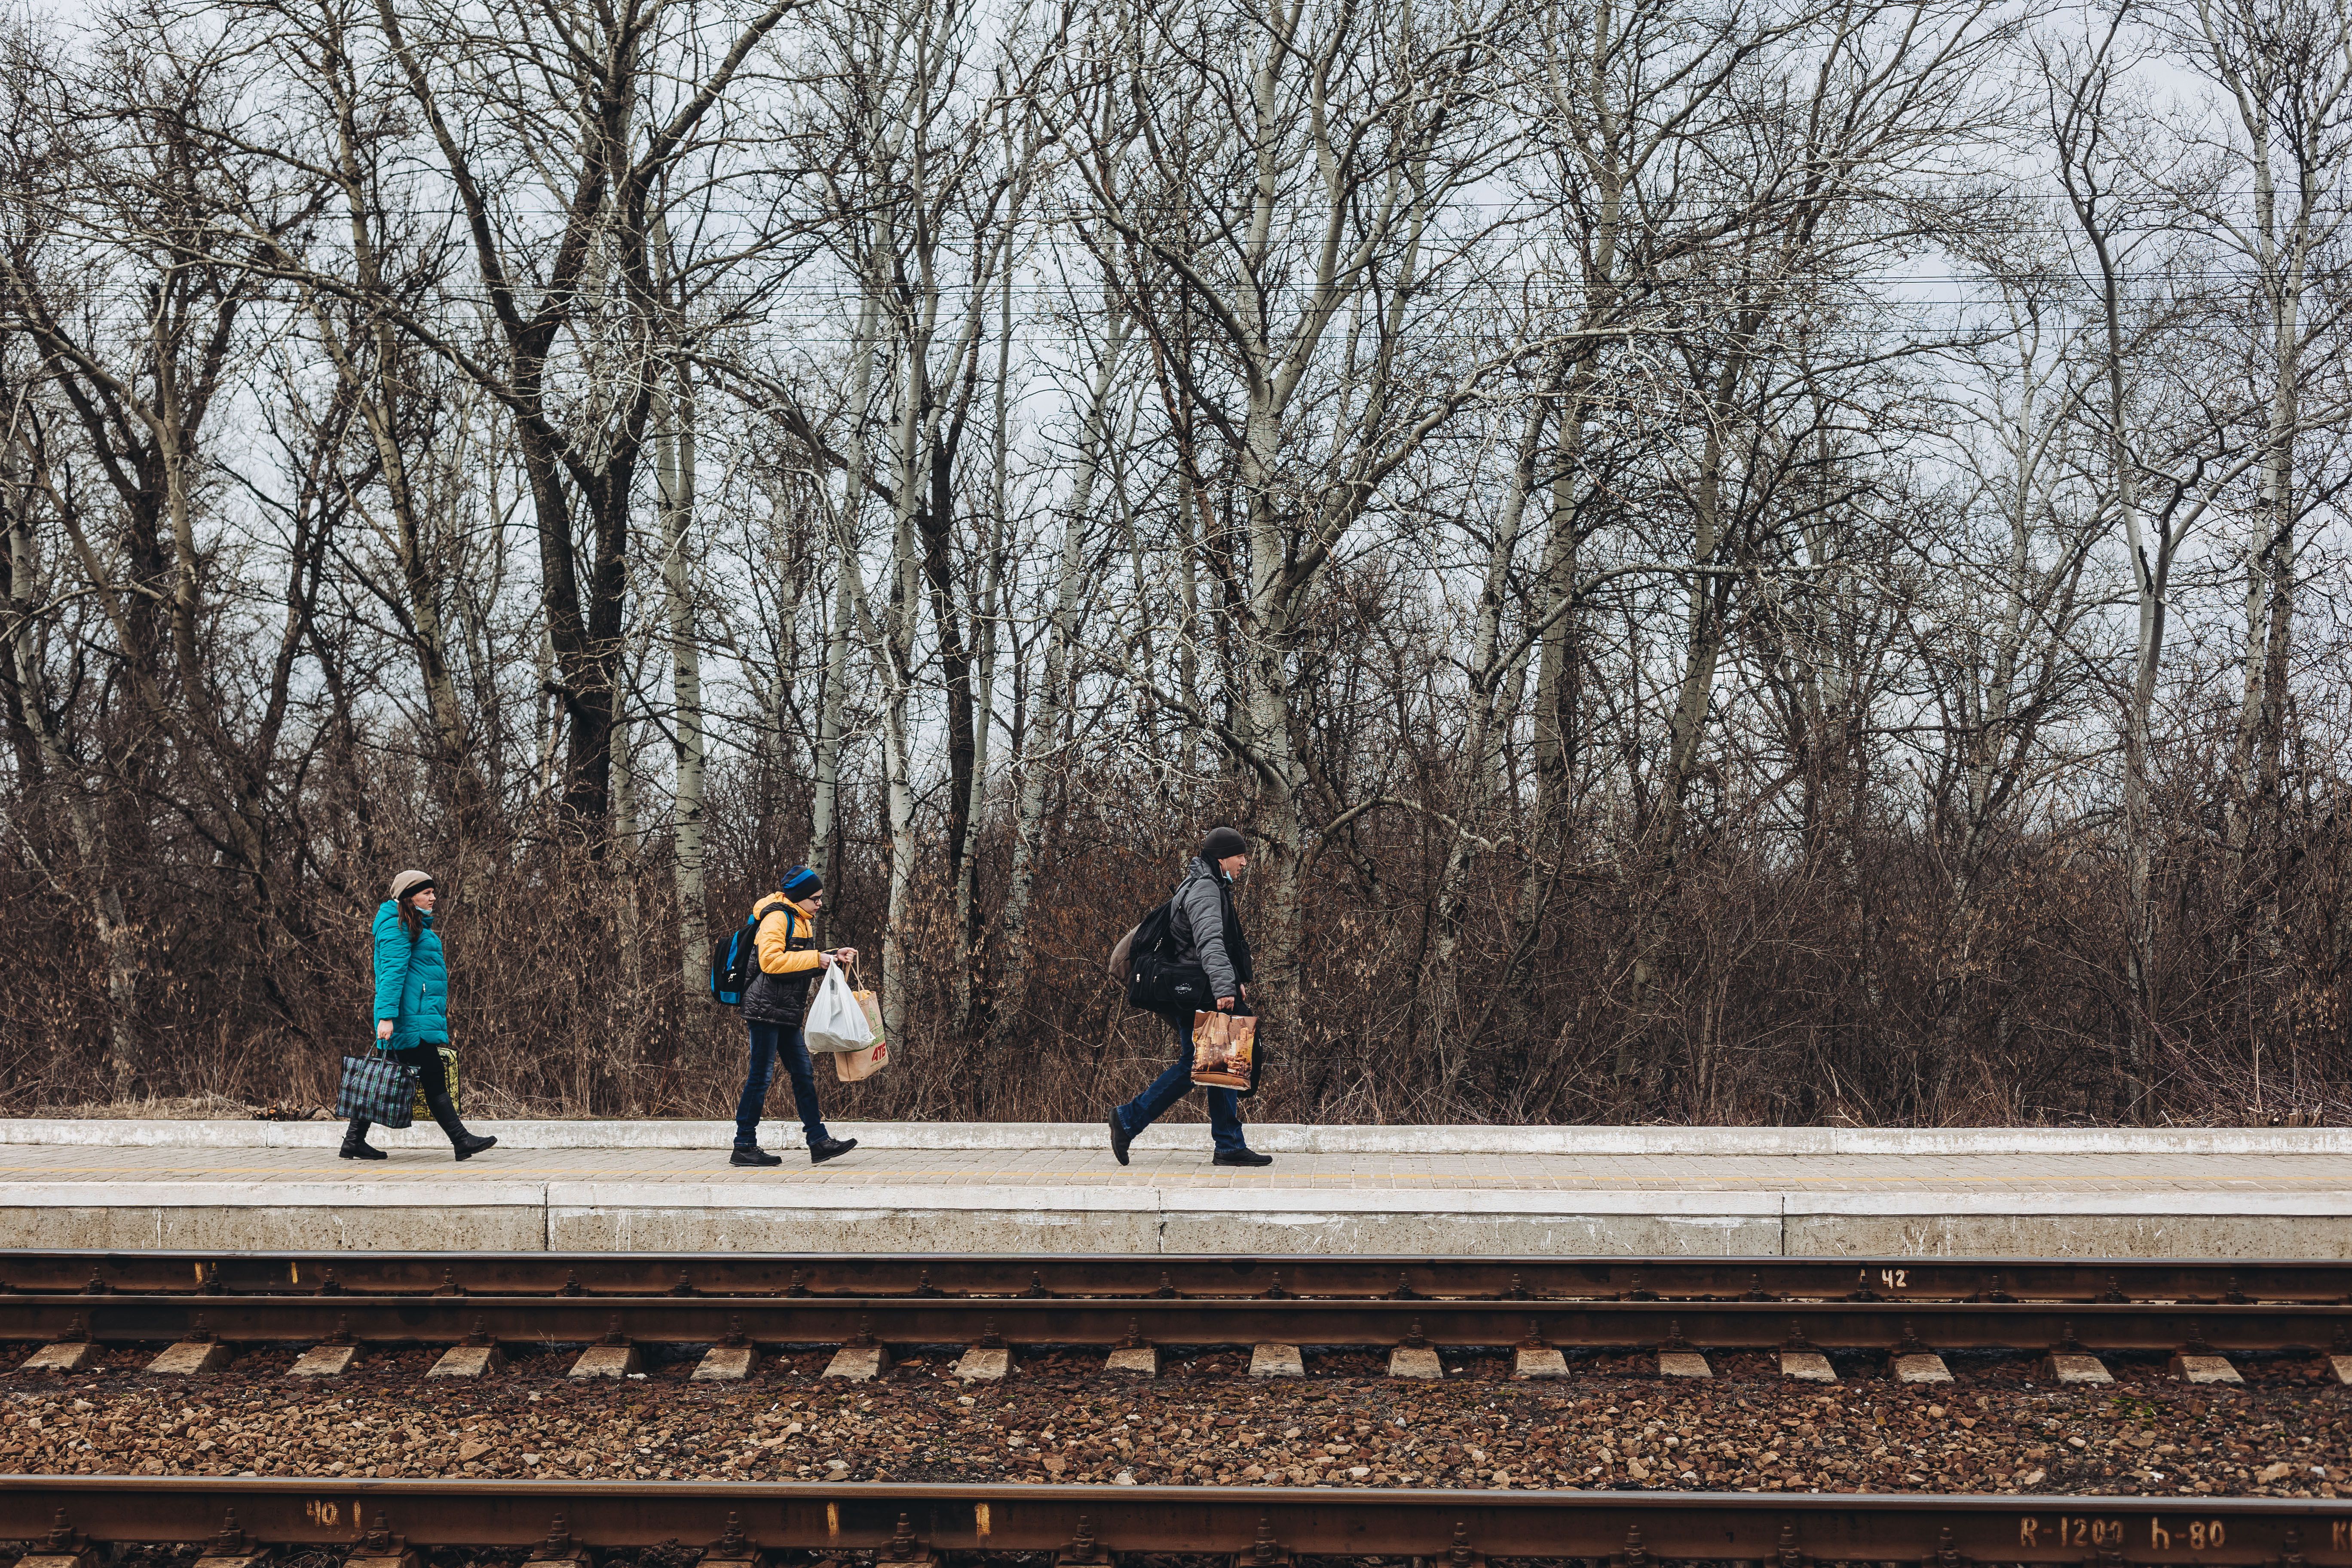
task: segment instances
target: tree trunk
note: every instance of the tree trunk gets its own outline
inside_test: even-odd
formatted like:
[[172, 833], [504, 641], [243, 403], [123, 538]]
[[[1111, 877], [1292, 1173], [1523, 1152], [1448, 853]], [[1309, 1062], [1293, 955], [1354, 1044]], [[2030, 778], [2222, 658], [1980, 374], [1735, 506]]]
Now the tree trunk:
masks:
[[1531, 596], [1538, 634], [1531, 743], [1534, 792], [1526, 831], [1519, 883], [1512, 909], [1510, 942], [1497, 993], [1519, 990], [1532, 976], [1528, 969], [1548, 910], [1549, 894], [1570, 851], [1569, 812], [1577, 755], [1581, 665], [1579, 616], [1580, 521], [1579, 505], [1586, 403], [1597, 367], [1589, 346], [1578, 354], [1569, 372], [1555, 382], [1563, 394], [1554, 445], [1547, 531]]
[[[1009, 393], [1013, 323], [1013, 268], [1007, 262], [1001, 272], [996, 374], [992, 391], [990, 531], [984, 552], [982, 594], [975, 622], [973, 748], [964, 816], [968, 824], [982, 824], [989, 786], [991, 731], [994, 717], [996, 669], [1010, 536], [1008, 497], [1009, 469]], [[969, 1036], [978, 1016], [979, 924], [977, 854], [967, 852], [961, 865], [955, 886], [955, 920], [958, 942], [956, 1032]]]
[[702, 984], [709, 969], [709, 947], [705, 877], [704, 781], [707, 750], [695, 606], [689, 567], [689, 540], [696, 500], [696, 404], [689, 372], [682, 365], [677, 368], [675, 392], [666, 385], [656, 394], [656, 440], [665, 593], [671, 645], [674, 718], [674, 870], [683, 981], [689, 992]]
[[105, 963], [107, 1060], [116, 1100], [129, 1099], [144, 1064], [133, 1017], [138, 964], [137, 933], [127, 921], [121, 888], [110, 872], [107, 827], [99, 794], [85, 786], [82, 771], [49, 723], [47, 687], [33, 610], [43, 577], [26, 507], [10, 506], [6, 514], [9, 598], [5, 628], [24, 722], [31, 736], [45, 775], [61, 796], [77, 860], [71, 878], [49, 877], [61, 891], [71, 890], [89, 913]]
[[1549, 414], [1545, 399], [1530, 398], [1524, 417], [1522, 435], [1488, 554], [1467, 661], [1467, 713], [1459, 761], [1461, 783], [1454, 805], [1456, 816], [1433, 897], [1433, 933], [1415, 991], [1416, 1006], [1444, 1033], [1440, 1074], [1449, 1103], [1475, 1041], [1459, 1025], [1458, 991], [1461, 939], [1468, 902], [1467, 878], [1487, 841], [1480, 833], [1507, 793], [1502, 766], [1508, 725], [1509, 677], [1524, 655], [1503, 647], [1503, 617]]
[[833, 517], [834, 535], [829, 542], [835, 563], [835, 592], [827, 626], [813, 783], [812, 830], [808, 861], [829, 887], [839, 887], [843, 873], [839, 823], [839, 798], [850, 644], [859, 603], [856, 547], [866, 485], [854, 466], [863, 460], [866, 441], [862, 423], [871, 391], [874, 353], [879, 309], [876, 288], [869, 283], [862, 296], [858, 322], [853, 340], [851, 390], [849, 401], [851, 468], [844, 472], [842, 500]]
[[885, 921], [882, 1006], [885, 1038], [902, 1042], [910, 981], [911, 957], [906, 915], [916, 860], [912, 752], [911, 677], [920, 600], [920, 553], [914, 536], [922, 467], [920, 413], [926, 398], [926, 342], [919, 336], [900, 346], [906, 361], [894, 455], [896, 501], [892, 521], [889, 591], [875, 655], [885, 687], [883, 708], [886, 816], [889, 844], [888, 887]]
[[1059, 742], [1070, 693], [1072, 659], [1086, 587], [1086, 550], [1095, 488], [1106, 436], [1110, 392], [1130, 326], [1126, 318], [1114, 315], [1097, 369], [1084, 422], [1061, 542], [1053, 617], [1049, 626], [1045, 673], [1034, 713], [1028, 721], [1022, 757], [1014, 841], [1000, 925], [1003, 963], [990, 1058], [992, 1063], [1006, 1060], [1013, 1034], [1023, 1025], [1030, 975], [1027, 926], [1036, 877], [1036, 859], [1047, 798], [1051, 755]]
[[1242, 453], [1242, 475], [1251, 555], [1247, 624], [1240, 629], [1247, 745], [1256, 784], [1252, 818], [1251, 864], [1256, 889], [1252, 951], [1265, 1002], [1259, 1008], [1280, 1035], [1291, 1036], [1297, 1017], [1304, 834], [1300, 796], [1305, 780], [1292, 730], [1288, 661], [1293, 587], [1286, 581], [1286, 540], [1275, 485], [1279, 413], [1270, 405], [1253, 408]]

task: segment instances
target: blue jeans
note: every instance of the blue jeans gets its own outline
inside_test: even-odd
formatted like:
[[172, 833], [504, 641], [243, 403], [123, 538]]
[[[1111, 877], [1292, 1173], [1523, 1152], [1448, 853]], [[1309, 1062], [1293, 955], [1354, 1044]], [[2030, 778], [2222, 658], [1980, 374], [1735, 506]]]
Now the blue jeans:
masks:
[[[1138, 1097], [1113, 1111], [1122, 1130], [1129, 1138], [1139, 1134], [1195, 1086], [1190, 1073], [1192, 1058], [1191, 1020], [1188, 1016], [1181, 1024], [1171, 1023], [1177, 1037], [1178, 1059]], [[1212, 1087], [1205, 1091], [1215, 1152], [1240, 1152], [1246, 1148], [1235, 1090]]]
[[807, 1142], [812, 1147], [830, 1137], [820, 1113], [811, 1057], [800, 1029], [754, 1022], [749, 1024], [750, 1068], [736, 1111], [738, 1147], [755, 1147], [765, 1099], [778, 1058], [782, 1057], [791, 1080], [794, 1101]]

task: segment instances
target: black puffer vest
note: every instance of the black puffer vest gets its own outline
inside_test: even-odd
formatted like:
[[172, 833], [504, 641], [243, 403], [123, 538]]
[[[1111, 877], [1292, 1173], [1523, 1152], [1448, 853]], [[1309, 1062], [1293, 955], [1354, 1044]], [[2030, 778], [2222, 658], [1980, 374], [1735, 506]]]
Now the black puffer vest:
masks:
[[[747, 1022], [799, 1029], [803, 1023], [811, 987], [823, 973], [819, 967], [789, 973], [772, 974], [761, 970], [751, 980], [743, 994], [742, 1012]], [[813, 951], [816, 945], [812, 923], [793, 910], [777, 910], [761, 922], [790, 919], [792, 933], [787, 943], [788, 952]]]

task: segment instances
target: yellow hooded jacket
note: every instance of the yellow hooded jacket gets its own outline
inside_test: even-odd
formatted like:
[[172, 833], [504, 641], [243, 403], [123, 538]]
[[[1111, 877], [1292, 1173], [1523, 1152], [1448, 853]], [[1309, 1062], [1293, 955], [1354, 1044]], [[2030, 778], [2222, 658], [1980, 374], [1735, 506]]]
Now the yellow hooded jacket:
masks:
[[770, 912], [761, 917], [754, 937], [760, 970], [744, 992], [743, 1013], [749, 1022], [797, 1029], [804, 1019], [808, 991], [824, 962], [814, 935], [814, 913], [805, 907], [772, 892], [760, 900], [753, 910], [770, 906]]

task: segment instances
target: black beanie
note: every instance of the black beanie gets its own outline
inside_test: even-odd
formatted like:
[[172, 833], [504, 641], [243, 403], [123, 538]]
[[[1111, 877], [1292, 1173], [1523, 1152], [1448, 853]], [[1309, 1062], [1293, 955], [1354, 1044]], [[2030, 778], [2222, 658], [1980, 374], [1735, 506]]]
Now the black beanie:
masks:
[[1213, 863], [1232, 856], [1247, 853], [1248, 844], [1240, 832], [1231, 826], [1220, 826], [1210, 830], [1202, 846], [1201, 857]]

